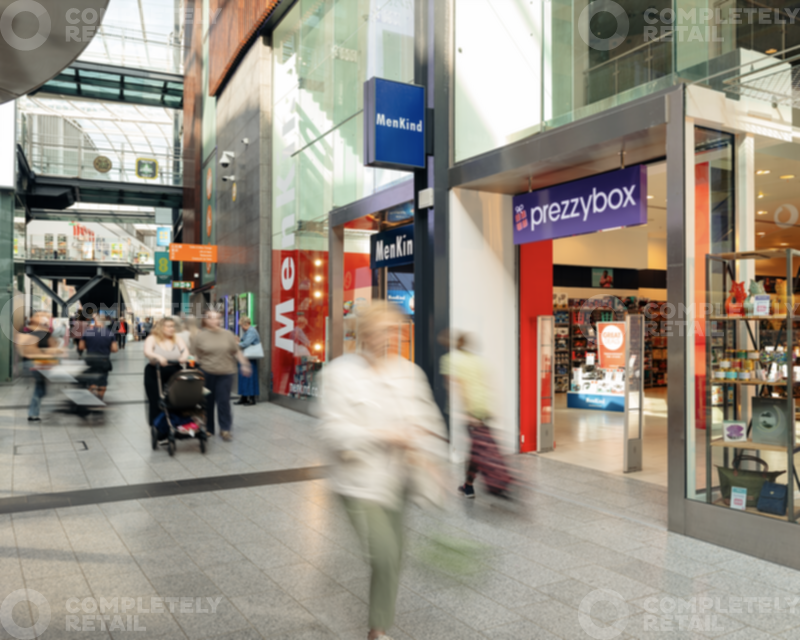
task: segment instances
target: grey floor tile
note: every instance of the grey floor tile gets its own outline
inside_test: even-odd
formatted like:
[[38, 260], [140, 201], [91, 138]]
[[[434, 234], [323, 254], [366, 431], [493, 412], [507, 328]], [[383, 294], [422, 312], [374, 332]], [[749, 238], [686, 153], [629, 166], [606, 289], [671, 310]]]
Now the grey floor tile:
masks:
[[251, 562], [247, 559], [238, 561], [204, 567], [202, 571], [219, 587], [221, 591], [229, 597], [233, 597], [272, 591], [276, 584]]

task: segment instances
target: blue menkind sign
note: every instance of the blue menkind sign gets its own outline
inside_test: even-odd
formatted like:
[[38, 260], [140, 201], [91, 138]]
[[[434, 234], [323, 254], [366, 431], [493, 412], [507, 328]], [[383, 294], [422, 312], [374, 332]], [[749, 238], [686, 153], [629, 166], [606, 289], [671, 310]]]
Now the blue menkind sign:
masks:
[[585, 234], [603, 230], [647, 224], [647, 168], [642, 164], [608, 173], [519, 195], [513, 199], [514, 240], [517, 245]]
[[364, 84], [364, 164], [368, 166], [404, 170], [412, 170], [426, 167], [425, 141], [426, 137], [425, 126], [425, 89], [421, 86], [397, 82], [373, 77]]
[[371, 247], [371, 269], [400, 266], [414, 263], [414, 224], [409, 224], [372, 235], [370, 239]]

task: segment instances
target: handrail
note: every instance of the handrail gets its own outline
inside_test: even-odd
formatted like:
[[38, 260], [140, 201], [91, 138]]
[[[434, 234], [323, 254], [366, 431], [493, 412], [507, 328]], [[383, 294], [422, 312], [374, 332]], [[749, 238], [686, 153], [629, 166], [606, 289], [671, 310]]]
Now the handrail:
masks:
[[646, 42], [614, 58], [605, 61], [584, 71], [585, 76], [607, 65], [621, 61], [628, 56], [641, 50], [649, 47], [674, 34], [670, 31], [661, 35], [659, 38]]

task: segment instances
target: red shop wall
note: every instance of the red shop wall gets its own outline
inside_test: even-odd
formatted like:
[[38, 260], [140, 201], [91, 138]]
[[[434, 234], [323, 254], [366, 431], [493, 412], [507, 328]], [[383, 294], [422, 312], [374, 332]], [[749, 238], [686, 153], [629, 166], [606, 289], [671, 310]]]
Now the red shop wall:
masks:
[[553, 315], [553, 248], [552, 241], [547, 241], [520, 245], [520, 278], [519, 282], [520, 312], [520, 449], [522, 453], [536, 451], [537, 443], [537, 408], [539, 400], [536, 393], [537, 383], [536, 371], [538, 338], [537, 333], [537, 320], [539, 316]]

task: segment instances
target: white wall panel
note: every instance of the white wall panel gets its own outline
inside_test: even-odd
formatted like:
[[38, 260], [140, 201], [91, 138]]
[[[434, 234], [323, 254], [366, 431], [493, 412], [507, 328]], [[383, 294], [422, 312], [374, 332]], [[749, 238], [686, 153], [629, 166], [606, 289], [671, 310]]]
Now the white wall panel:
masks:
[[15, 103], [13, 101], [0, 106], [0, 188], [5, 189], [14, 189], [16, 182], [16, 171], [15, 152], [16, 144], [15, 121]]
[[[518, 324], [517, 264], [511, 223], [512, 197], [503, 195], [465, 190], [452, 190], [451, 195], [450, 228], [450, 283], [451, 327], [457, 331], [465, 331], [475, 335], [479, 342], [479, 354], [486, 358], [492, 381], [497, 418], [494, 424], [503, 433], [503, 444], [509, 449], [515, 450], [518, 439], [518, 351], [519, 347]], [[455, 400], [451, 396], [451, 407]]]

